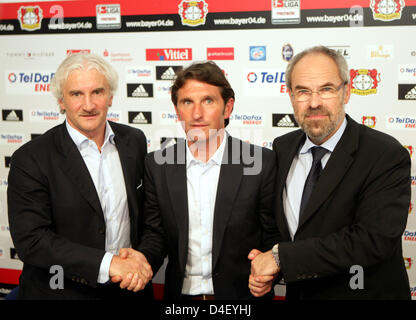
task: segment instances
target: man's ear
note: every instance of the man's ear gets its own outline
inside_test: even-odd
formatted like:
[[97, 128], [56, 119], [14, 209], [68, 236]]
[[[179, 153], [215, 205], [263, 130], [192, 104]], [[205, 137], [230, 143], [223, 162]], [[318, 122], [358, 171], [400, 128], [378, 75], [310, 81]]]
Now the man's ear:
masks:
[[65, 106], [63, 102], [63, 98], [58, 100], [58, 104], [59, 104], [61, 112], [63, 110], [65, 110]]
[[225, 105], [224, 112], [224, 119], [228, 119], [230, 117], [233, 110], [234, 103], [234, 99], [232, 98], [230, 98]]
[[351, 87], [349, 83], [345, 84], [346, 88], [344, 92], [343, 104], [346, 105], [349, 101], [351, 94]]
[[174, 105], [175, 112], [179, 121], [181, 121], [179, 111], [178, 113], [178, 109], [177, 105]]

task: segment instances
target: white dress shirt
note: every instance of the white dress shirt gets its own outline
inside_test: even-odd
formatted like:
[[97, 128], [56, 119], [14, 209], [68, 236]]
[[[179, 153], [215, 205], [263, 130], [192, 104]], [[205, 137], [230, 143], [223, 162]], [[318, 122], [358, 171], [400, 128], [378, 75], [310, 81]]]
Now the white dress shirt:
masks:
[[70, 136], [76, 145], [87, 167], [96, 189], [104, 215], [106, 226], [106, 237], [105, 248], [106, 252], [101, 263], [98, 278], [98, 283], [106, 283], [109, 279], [109, 270], [112, 258], [114, 254], [118, 254], [119, 248], [126, 248], [131, 246], [130, 237], [130, 222], [126, 190], [122, 168], [118, 152], [114, 142], [114, 133], [107, 121], [106, 125], [104, 142], [100, 152], [95, 142], [89, 139], [66, 122], [66, 127]]
[[195, 159], [187, 144], [186, 145], [186, 164], [187, 184], [189, 223], [188, 244], [188, 253], [185, 276], [182, 289], [182, 294], [190, 295], [209, 294], [214, 294], [212, 279], [212, 249], [213, 219], [217, 189], [222, 160], [227, 137], [226, 134], [222, 142], [217, 150], [207, 163]]
[[[283, 205], [284, 211], [288, 224], [290, 235], [293, 240], [298, 227], [300, 206], [305, 182], [311, 168], [313, 160], [311, 149], [312, 147], [316, 146], [307, 136], [305, 142], [297, 154], [294, 158], [287, 176], [285, 187], [283, 193]], [[345, 117], [340, 127], [333, 136], [321, 145], [320, 146], [328, 150], [321, 160], [322, 169], [324, 169], [332, 153], [345, 130], [347, 123], [347, 121]]]

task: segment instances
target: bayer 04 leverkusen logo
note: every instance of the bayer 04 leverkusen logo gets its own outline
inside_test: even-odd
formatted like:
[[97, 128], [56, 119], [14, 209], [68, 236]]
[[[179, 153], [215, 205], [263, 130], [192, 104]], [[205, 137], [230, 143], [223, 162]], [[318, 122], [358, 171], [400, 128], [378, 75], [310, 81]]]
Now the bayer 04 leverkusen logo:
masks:
[[371, 0], [370, 7], [373, 13], [373, 17], [375, 20], [388, 21], [396, 20], [401, 18], [402, 11], [405, 6], [404, 0]]
[[32, 31], [36, 30], [41, 29], [41, 23], [43, 18], [43, 14], [42, 9], [38, 6], [22, 6], [17, 10], [18, 16], [18, 20], [20, 24], [22, 30]]
[[374, 116], [363, 116], [362, 119], [362, 124], [366, 125], [367, 127], [374, 128], [376, 124], [376, 117]]
[[412, 157], [413, 153], [413, 146], [411, 145], [404, 145], [404, 148], [408, 151], [410, 156]]
[[380, 81], [380, 73], [375, 69], [350, 69], [350, 77], [351, 93], [359, 95], [366, 95], [373, 94], [377, 93], [377, 88]]
[[187, 25], [193, 27], [205, 24], [208, 11], [208, 4], [204, 0], [198, 1], [182, 0], [178, 7], [179, 9], [179, 14], [181, 18], [182, 25]]

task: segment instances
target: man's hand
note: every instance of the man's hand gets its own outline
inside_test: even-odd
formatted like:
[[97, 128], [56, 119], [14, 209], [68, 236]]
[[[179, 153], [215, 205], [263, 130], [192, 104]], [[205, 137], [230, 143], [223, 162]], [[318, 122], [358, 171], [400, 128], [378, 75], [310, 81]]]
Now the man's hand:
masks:
[[273, 282], [277, 275], [275, 276], [254, 276], [250, 274], [249, 279], [249, 284], [248, 286], [252, 295], [256, 297], [260, 297], [272, 290], [273, 286]]
[[253, 249], [249, 254], [248, 257], [251, 261], [251, 274], [254, 276], [273, 276], [277, 275], [280, 270], [278, 268], [275, 260], [272, 254], [271, 250], [267, 251], [263, 253], [257, 249]]
[[249, 277], [249, 285], [248, 285], [253, 296], [260, 297], [272, 290], [273, 284], [274, 279], [277, 277], [279, 270], [276, 263], [274, 258], [270, 250], [263, 253], [257, 249], [253, 249], [249, 254], [248, 257], [251, 261], [251, 273]]
[[153, 276], [152, 270], [146, 258], [142, 253], [130, 248], [124, 248], [119, 251], [119, 256], [114, 256], [110, 266], [110, 276], [113, 283], [121, 282], [119, 287], [121, 288], [136, 292], [143, 289]]

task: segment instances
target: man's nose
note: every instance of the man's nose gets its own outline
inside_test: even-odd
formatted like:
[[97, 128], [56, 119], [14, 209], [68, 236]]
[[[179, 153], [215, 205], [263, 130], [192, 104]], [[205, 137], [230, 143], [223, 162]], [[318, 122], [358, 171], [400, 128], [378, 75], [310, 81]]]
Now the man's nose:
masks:
[[312, 108], [316, 108], [320, 106], [321, 106], [322, 100], [322, 99], [318, 92], [314, 91], [313, 91], [310, 98], [309, 103], [310, 107]]
[[95, 103], [94, 105], [93, 97], [92, 99], [91, 95], [85, 95], [83, 109], [88, 112], [89, 112], [94, 109]]
[[196, 103], [195, 103], [192, 111], [192, 115], [194, 119], [199, 119], [201, 118], [203, 114], [203, 110], [201, 105], [202, 104], [198, 102]]

